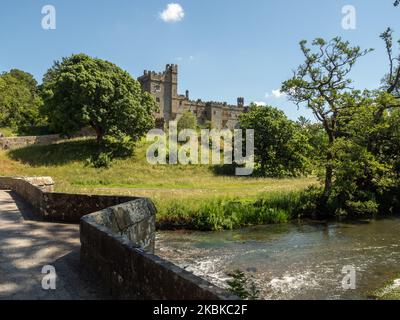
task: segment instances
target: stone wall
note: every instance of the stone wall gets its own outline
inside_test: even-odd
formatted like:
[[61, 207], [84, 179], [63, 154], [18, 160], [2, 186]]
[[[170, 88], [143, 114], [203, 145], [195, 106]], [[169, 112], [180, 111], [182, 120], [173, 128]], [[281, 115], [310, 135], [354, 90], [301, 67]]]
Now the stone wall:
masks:
[[237, 300], [238, 298], [200, 278], [159, 257], [154, 255], [155, 238], [156, 209], [151, 200], [143, 198], [81, 195], [71, 194], [52, 193], [54, 182], [50, 177], [18, 178], [0, 177], [0, 189], [12, 190], [33, 206], [43, 219], [49, 221], [80, 223], [81, 253], [81, 265], [97, 275], [110, 290], [113, 296], [118, 299], [199, 300]]
[[104, 196], [72, 194], [57, 193], [53, 193], [54, 181], [50, 178], [18, 178], [0, 177], [0, 189], [6, 189], [14, 191], [32, 206], [36, 211], [45, 221], [73, 223], [79, 223], [81, 218], [85, 215], [119, 204], [138, 199], [134, 197]]
[[[12, 150], [32, 145], [46, 145], [54, 143], [60, 141], [64, 139], [61, 135], [57, 134], [52, 135], [32, 136], [0, 137], [0, 150]], [[80, 131], [70, 137], [72, 138], [92, 137], [96, 135], [95, 131], [91, 128], [85, 128], [80, 129]]]
[[[113, 296], [118, 299], [155, 300], [237, 300], [238, 298], [200, 278], [153, 254], [154, 224], [155, 215], [151, 204], [138, 200], [127, 204], [123, 204], [82, 218], [81, 223], [81, 263], [91, 271], [101, 276], [103, 280], [110, 289]], [[132, 229], [136, 238], [131, 238]], [[141, 239], [137, 238], [138, 234]]]
[[46, 135], [44, 136], [30, 136], [12, 137], [8, 137], [0, 138], [0, 150], [11, 150], [37, 144], [42, 145], [50, 144], [58, 141], [61, 139], [60, 135]]
[[84, 195], [56, 193], [43, 193], [43, 201], [40, 212], [45, 221], [59, 222], [78, 223], [83, 216], [112, 206], [137, 199], [138, 198], [132, 197], [110, 196]]

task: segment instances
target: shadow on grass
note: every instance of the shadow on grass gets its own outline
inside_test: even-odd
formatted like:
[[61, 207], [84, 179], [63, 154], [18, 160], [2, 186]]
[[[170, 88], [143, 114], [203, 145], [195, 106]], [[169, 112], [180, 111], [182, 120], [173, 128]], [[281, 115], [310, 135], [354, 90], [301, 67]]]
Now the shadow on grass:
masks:
[[[249, 176], [241, 176], [237, 175], [236, 170], [237, 169], [241, 168], [245, 168], [245, 166], [234, 163], [232, 164], [214, 165], [210, 167], [211, 172], [216, 176], [235, 177], [242, 177], [263, 178], [267, 178], [267, 176], [257, 169], [254, 169], [251, 175]], [[272, 178], [279, 178], [277, 177], [269, 177]]]
[[9, 151], [9, 155], [13, 160], [20, 161], [31, 166], [57, 166], [79, 161], [80, 162], [84, 161], [92, 156], [97, 154], [102, 151], [102, 148], [98, 145], [94, 139], [87, 139], [83, 140], [77, 140], [61, 142], [49, 145], [35, 145]]

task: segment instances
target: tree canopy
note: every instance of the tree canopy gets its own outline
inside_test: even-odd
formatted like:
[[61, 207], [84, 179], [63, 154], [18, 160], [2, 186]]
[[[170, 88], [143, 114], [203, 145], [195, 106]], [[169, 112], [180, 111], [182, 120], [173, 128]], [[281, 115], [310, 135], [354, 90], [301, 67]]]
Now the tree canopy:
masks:
[[308, 47], [306, 39], [300, 42], [300, 47], [305, 59], [304, 64], [300, 65], [294, 73], [293, 77], [282, 84], [282, 91], [288, 95], [289, 99], [299, 106], [305, 106], [311, 110], [316, 118], [323, 126], [328, 138], [328, 147], [326, 151], [324, 182], [324, 190], [323, 195], [320, 200], [320, 209], [324, 211], [332, 190], [333, 170], [333, 164], [334, 156], [332, 148], [338, 135], [338, 118], [340, 111], [348, 107], [348, 100], [351, 99], [352, 80], [348, 77], [358, 59], [372, 50], [362, 50], [359, 46], [351, 47], [349, 42], [343, 41], [339, 36], [328, 42], [320, 38], [315, 39], [312, 43], [314, 50]]
[[259, 165], [258, 171], [261, 175], [266, 176], [280, 177], [285, 176], [298, 176], [306, 173], [309, 168], [309, 164], [307, 156], [309, 145], [306, 137], [299, 129], [294, 122], [287, 118], [284, 112], [270, 106], [262, 106], [252, 105], [249, 111], [240, 116], [240, 127], [243, 129], [253, 129], [255, 132], [255, 153], [256, 161]]
[[10, 127], [16, 130], [22, 131], [27, 129], [30, 127], [40, 124], [41, 120], [39, 110], [42, 104], [42, 101], [39, 94], [37, 83], [32, 75], [23, 71], [17, 69], [13, 69], [8, 72], [5, 72], [0, 75], [0, 126]]
[[[324, 157], [315, 158], [318, 169], [324, 168], [321, 172], [323, 187], [320, 191], [310, 190], [309, 194], [314, 200], [314, 211], [319, 217], [350, 215], [354, 216], [375, 215], [381, 212], [390, 213], [397, 212], [400, 208], [398, 197], [400, 181], [400, 133], [400, 101], [398, 92], [400, 76], [399, 56], [394, 54], [393, 43], [393, 30], [387, 29], [381, 36], [385, 43], [389, 60], [389, 71], [384, 79], [382, 87], [375, 90], [357, 90], [352, 87], [352, 81], [349, 76], [352, 69], [357, 60], [372, 50], [362, 50], [358, 47], [350, 47], [349, 43], [336, 38], [328, 42], [322, 39], [316, 39], [313, 43], [315, 50], [308, 48], [305, 40], [300, 43], [301, 49], [305, 57], [305, 63], [298, 68], [291, 79], [283, 83], [282, 91], [286, 93], [291, 101], [311, 109], [320, 125], [324, 128], [326, 139], [308, 139], [314, 149]], [[312, 126], [303, 118], [298, 123], [303, 129], [317, 137], [318, 126]]]
[[87, 126], [91, 127], [95, 130], [99, 143], [106, 136], [122, 139], [127, 136], [133, 141], [139, 140], [146, 132], [154, 127], [154, 118], [153, 114], [157, 109], [156, 103], [150, 93], [142, 92], [139, 82], [132, 78], [127, 72], [110, 62], [82, 54], [77, 54], [63, 59], [54, 63], [53, 67], [46, 72], [43, 81], [44, 111], [52, 128], [59, 132], [70, 135]]

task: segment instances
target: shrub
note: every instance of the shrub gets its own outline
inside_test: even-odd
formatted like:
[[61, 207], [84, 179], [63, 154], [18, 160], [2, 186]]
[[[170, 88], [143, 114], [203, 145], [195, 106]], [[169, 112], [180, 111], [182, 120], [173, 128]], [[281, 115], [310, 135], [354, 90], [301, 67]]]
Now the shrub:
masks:
[[99, 154], [91, 156], [91, 157], [87, 159], [87, 165], [96, 168], [109, 168], [111, 165], [112, 160], [112, 156], [111, 153], [104, 152], [100, 152]]

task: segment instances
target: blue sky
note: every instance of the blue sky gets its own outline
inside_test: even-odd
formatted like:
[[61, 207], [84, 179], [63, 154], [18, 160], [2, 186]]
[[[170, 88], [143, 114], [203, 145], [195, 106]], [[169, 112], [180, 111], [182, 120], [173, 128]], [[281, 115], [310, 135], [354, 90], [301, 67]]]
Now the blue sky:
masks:
[[[246, 102], [260, 101], [283, 109], [293, 120], [300, 115], [310, 115], [303, 109], [299, 110], [283, 97], [275, 97], [271, 91], [279, 89], [282, 82], [290, 77], [293, 69], [303, 61], [297, 43], [302, 39], [312, 39], [316, 37], [331, 38], [338, 35], [363, 48], [376, 48], [374, 52], [363, 58], [353, 71], [352, 76], [357, 88], [376, 88], [387, 69], [385, 49], [378, 35], [389, 25], [397, 31], [396, 35], [400, 39], [400, 8], [394, 8], [391, 0], [286, 0], [175, 0], [171, 1], [153, 0], [1, 0], [0, 5], [0, 35], [1, 39], [0, 62], [0, 71], [6, 71], [12, 68], [19, 68], [33, 74], [39, 81], [55, 59], [81, 52], [112, 61], [131, 73], [135, 77], [140, 76], [144, 69], [163, 70], [167, 63], [177, 63], [180, 67], [180, 93], [189, 88], [193, 99], [217, 100], [235, 103], [237, 96], [245, 96]], [[56, 8], [57, 26], [55, 30], [44, 30], [41, 25], [43, 16], [41, 12], [43, 5], [52, 5]], [[354, 5], [357, 15], [357, 25], [355, 30], [343, 30], [341, 23], [343, 17], [342, 10], [343, 5]], [[179, 4], [185, 13], [182, 20], [174, 22], [166, 22], [159, 16], [171, 2]]]

